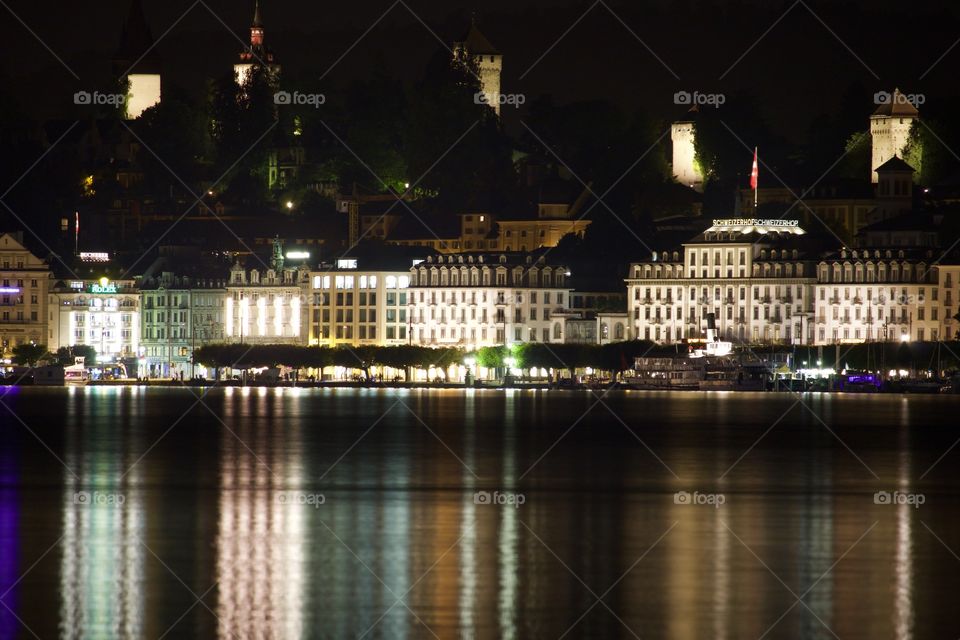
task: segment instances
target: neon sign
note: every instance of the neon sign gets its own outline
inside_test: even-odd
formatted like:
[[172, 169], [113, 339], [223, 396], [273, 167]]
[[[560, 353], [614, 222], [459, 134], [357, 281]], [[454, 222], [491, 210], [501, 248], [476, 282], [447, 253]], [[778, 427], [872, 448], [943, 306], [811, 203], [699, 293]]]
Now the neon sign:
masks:
[[713, 219], [713, 226], [731, 227], [732, 226], [750, 226], [773, 227], [795, 227], [799, 225], [799, 220], [769, 219]]
[[100, 294], [104, 294], [117, 293], [117, 286], [111, 283], [111, 284], [102, 285], [100, 284], [94, 284], [90, 285], [90, 293]]

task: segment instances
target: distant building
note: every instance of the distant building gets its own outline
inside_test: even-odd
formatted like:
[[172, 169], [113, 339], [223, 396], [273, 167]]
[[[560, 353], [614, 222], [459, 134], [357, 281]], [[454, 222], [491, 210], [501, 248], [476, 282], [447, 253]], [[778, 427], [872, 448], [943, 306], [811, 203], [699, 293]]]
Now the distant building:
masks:
[[11, 357], [13, 347], [23, 344], [51, 344], [48, 332], [48, 291], [50, 287], [51, 271], [46, 262], [24, 247], [21, 232], [0, 234], [0, 303], [0, 354], [5, 359]]
[[894, 89], [893, 94], [881, 93], [885, 98], [870, 117], [870, 131], [872, 143], [871, 176], [872, 183], [877, 183], [879, 179], [877, 168], [894, 157], [901, 156], [909, 140], [910, 129], [914, 122], [919, 121], [919, 111], [899, 89]]
[[49, 294], [50, 312], [49, 347], [52, 352], [62, 347], [84, 345], [93, 347], [97, 354], [97, 364], [103, 365], [112, 363], [128, 365], [128, 375], [133, 373], [135, 360], [139, 353], [140, 337], [140, 294], [133, 277], [113, 280], [106, 277], [95, 279], [67, 279], [57, 282]]
[[695, 104], [687, 113], [687, 117], [671, 124], [672, 158], [673, 174], [678, 183], [694, 189], [700, 193], [703, 189], [703, 178], [695, 161], [695, 149], [696, 127], [695, 118], [698, 112], [698, 108]]
[[802, 252], [798, 239], [805, 232], [793, 220], [732, 220], [714, 220], [712, 226], [676, 250], [655, 252], [651, 260], [632, 264], [627, 278], [628, 308], [631, 337], [665, 343], [702, 338], [707, 314], [714, 314], [719, 336], [730, 341], [757, 343], [761, 342], [812, 343], [813, 331], [807, 320], [813, 313], [812, 288], [815, 282], [814, 265]]
[[250, 28], [250, 45], [240, 52], [238, 63], [234, 65], [234, 76], [237, 83], [242, 87], [247, 81], [253, 67], [258, 66], [262, 67], [266, 73], [269, 82], [275, 86], [279, 83], [281, 67], [276, 61], [273, 51], [265, 45], [264, 40], [265, 31], [261, 15], [260, 2], [256, 0], [253, 22]]
[[453, 43], [454, 60], [470, 59], [477, 68], [481, 89], [487, 103], [500, 115], [501, 76], [503, 59], [501, 54], [480, 31], [473, 19], [467, 35], [463, 41]]
[[274, 253], [269, 266], [262, 269], [256, 266], [248, 269], [238, 262], [231, 268], [224, 303], [224, 337], [227, 342], [250, 344], [306, 344], [307, 331], [305, 327], [301, 285], [306, 282], [309, 271], [305, 264], [295, 268], [285, 266], [280, 241], [274, 243]]
[[816, 344], [848, 343], [878, 340], [884, 341], [909, 340], [939, 340], [945, 336], [944, 321], [950, 313], [955, 299], [956, 267], [945, 269], [944, 296], [940, 295], [940, 267], [937, 263], [941, 253], [930, 250], [888, 249], [842, 250], [819, 262], [817, 269], [816, 304]]
[[154, 277], [144, 278], [140, 285], [142, 332], [137, 376], [162, 378], [179, 377], [189, 379], [195, 375], [206, 375], [207, 371], [202, 367], [193, 367], [193, 351], [205, 344], [224, 342], [225, 338], [225, 323], [224, 312], [226, 293], [226, 279], [202, 279], [163, 271]]
[[309, 274], [308, 312], [309, 322], [309, 344], [328, 346], [347, 345], [351, 346], [405, 344], [409, 343], [408, 293], [411, 259], [388, 255], [363, 257], [341, 257], [332, 264], [321, 266]]
[[547, 263], [545, 257], [536, 253], [469, 253], [431, 257], [410, 269], [410, 318], [413, 344], [436, 346], [458, 346], [469, 349], [487, 346], [533, 342], [560, 343], [564, 341], [564, 317], [571, 290], [567, 282], [568, 271], [565, 266]]
[[132, 0], [123, 28], [120, 46], [114, 58], [115, 74], [127, 83], [125, 104], [126, 117], [131, 120], [137, 118], [147, 109], [161, 103], [161, 64], [155, 49], [153, 40], [142, 9], [141, 0]]
[[938, 340], [955, 336], [960, 325], [956, 320], [960, 266], [932, 248], [882, 247], [863, 249], [844, 249], [825, 255], [804, 250], [803, 232], [792, 220], [715, 220], [713, 226], [676, 250], [655, 253], [652, 260], [632, 264], [626, 281], [632, 337], [666, 343], [703, 339], [703, 320], [712, 312], [721, 338], [740, 343], [773, 343], [819, 345], [873, 341]]

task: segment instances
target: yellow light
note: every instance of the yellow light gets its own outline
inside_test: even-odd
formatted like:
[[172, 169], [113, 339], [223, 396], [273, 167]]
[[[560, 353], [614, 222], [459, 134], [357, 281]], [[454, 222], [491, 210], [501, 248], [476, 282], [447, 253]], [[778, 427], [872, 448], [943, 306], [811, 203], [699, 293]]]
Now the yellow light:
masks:
[[101, 287], [105, 287], [109, 284], [109, 280], [108, 278], [104, 276], [99, 279], [99, 283]]

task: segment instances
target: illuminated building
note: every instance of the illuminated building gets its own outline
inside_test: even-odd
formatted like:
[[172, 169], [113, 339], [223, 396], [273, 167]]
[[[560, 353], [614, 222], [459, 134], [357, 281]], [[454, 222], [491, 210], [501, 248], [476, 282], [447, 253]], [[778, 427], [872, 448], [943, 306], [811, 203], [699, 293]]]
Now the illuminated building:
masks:
[[181, 377], [188, 379], [195, 375], [206, 375], [207, 371], [202, 367], [193, 367], [193, 351], [204, 344], [223, 342], [225, 335], [224, 318], [225, 280], [209, 279], [176, 275], [170, 272], [162, 272], [157, 276], [144, 279], [141, 283], [141, 304], [142, 332], [139, 375], [145, 377]]
[[808, 256], [799, 237], [804, 233], [795, 221], [740, 219], [714, 221], [714, 225], [678, 250], [654, 253], [653, 260], [631, 264], [627, 285], [631, 337], [665, 343], [702, 338], [706, 313], [714, 313], [720, 338], [731, 341], [753, 343], [824, 344], [904, 340], [937, 340], [955, 335], [957, 324], [955, 320], [960, 265], [932, 248], [907, 248], [845, 249], [825, 255]]
[[340, 258], [332, 265], [321, 265], [319, 269], [310, 272], [309, 312], [310, 326], [309, 344], [332, 346], [341, 344], [354, 345], [408, 344], [408, 289], [410, 281], [410, 259], [371, 256], [370, 258]]
[[632, 264], [627, 280], [628, 310], [632, 338], [668, 343], [703, 337], [705, 314], [714, 313], [721, 339], [743, 342], [779, 342], [811, 344], [812, 328], [805, 319], [812, 315], [812, 287], [815, 283], [814, 264], [802, 254], [798, 239], [804, 232], [793, 220], [729, 219], [712, 221], [714, 225], [676, 250], [655, 252], [651, 260]]
[[[48, 348], [55, 352], [58, 348], [85, 345], [93, 347], [97, 353], [98, 365], [133, 358], [137, 355], [140, 341], [140, 295], [133, 278], [114, 280], [103, 277], [96, 280], [65, 280], [56, 283], [49, 296], [50, 316], [50, 339]], [[127, 369], [132, 376], [133, 370]]]
[[567, 267], [547, 263], [544, 257], [535, 253], [484, 253], [431, 256], [411, 269], [410, 295], [411, 337], [413, 344], [476, 347], [527, 342], [564, 342], [564, 318], [551, 315], [565, 310], [572, 290], [567, 284]]
[[281, 243], [276, 240], [271, 264], [267, 267], [257, 258], [257, 266], [246, 270], [239, 262], [231, 268], [224, 303], [224, 337], [226, 341], [253, 344], [305, 344], [307, 333], [304, 321], [305, 306], [301, 304], [303, 292], [301, 288], [307, 281], [309, 270], [304, 264], [297, 268], [285, 267]]
[[922, 341], [943, 339], [948, 331], [946, 321], [953, 312], [959, 267], [938, 264], [941, 253], [933, 250], [887, 249], [840, 250], [819, 263], [817, 269], [816, 308], [817, 344], [847, 343], [878, 340], [893, 341], [905, 339]]
[[0, 236], [0, 351], [3, 358], [11, 358], [13, 346], [30, 343], [42, 344], [48, 341], [48, 320], [47, 305], [51, 274], [49, 267], [44, 261], [31, 253], [22, 243], [22, 233], [5, 233]]

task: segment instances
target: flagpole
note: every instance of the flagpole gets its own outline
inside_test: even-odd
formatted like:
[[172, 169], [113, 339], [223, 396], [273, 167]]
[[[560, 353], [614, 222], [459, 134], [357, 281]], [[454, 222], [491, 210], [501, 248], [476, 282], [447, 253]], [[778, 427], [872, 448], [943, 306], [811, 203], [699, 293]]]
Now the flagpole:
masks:
[[[759, 190], [758, 175], [757, 171], [757, 177], [755, 180], [756, 184], [754, 188], [754, 198], [755, 214], [757, 213], [758, 207], [758, 194]], [[755, 163], [757, 162], [758, 154], [758, 147], [755, 147]]]

